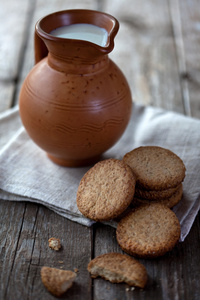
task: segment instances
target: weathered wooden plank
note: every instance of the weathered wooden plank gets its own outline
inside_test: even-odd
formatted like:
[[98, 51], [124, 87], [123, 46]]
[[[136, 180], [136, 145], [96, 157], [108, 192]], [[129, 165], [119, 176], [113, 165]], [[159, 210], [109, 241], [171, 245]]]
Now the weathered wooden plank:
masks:
[[6, 4], [2, 2], [0, 5], [0, 17], [2, 26], [0, 28], [0, 79], [9, 80], [15, 80], [18, 75], [18, 70], [21, 59], [22, 52], [21, 51], [25, 40], [27, 28], [27, 20], [29, 16], [29, 10], [32, 6], [33, 1], [29, 1], [21, 0], [17, 1], [7, 0]]
[[135, 0], [128, 0], [124, 1], [109, 1], [104, 3], [104, 9], [118, 18], [120, 22], [121, 26], [120, 30], [116, 39], [116, 45], [111, 57], [121, 68], [124, 72], [128, 80], [131, 87], [134, 101], [144, 104], [149, 104], [176, 111], [183, 112], [182, 99], [176, 53], [174, 45], [171, 21], [167, 1], [154, 1], [142, 3]]
[[177, 55], [178, 65], [180, 77], [180, 82], [181, 86], [183, 103], [184, 107], [185, 114], [189, 116], [191, 115], [190, 100], [190, 98], [188, 86], [188, 78], [186, 66], [185, 55], [183, 40], [182, 31], [180, 9], [178, 0], [172, 1], [170, 0], [169, 3], [170, 10], [172, 22], [175, 43]]
[[[2, 299], [55, 299], [46, 290], [41, 281], [40, 272], [42, 266], [47, 266], [62, 269], [67, 269], [71, 270], [78, 269], [77, 278], [75, 283], [71, 290], [62, 299], [91, 299], [91, 295], [90, 291], [91, 281], [89, 274], [87, 271], [87, 265], [91, 257], [91, 229], [80, 225], [70, 221], [41, 206], [32, 204], [14, 203], [10, 204], [4, 201], [0, 202], [1, 208], [1, 214], [8, 214], [1, 232], [1, 274], [5, 277], [1, 279], [1, 291]], [[57, 252], [49, 248], [47, 240], [51, 237], [60, 238], [62, 246], [61, 250]]]
[[[198, 118], [200, 117], [200, 103], [199, 99], [200, 89], [200, 50], [199, 52], [200, 44], [200, 8], [199, 10], [200, 5], [199, 1], [195, 0], [185, 1], [178, 1], [180, 12], [181, 24], [181, 28], [183, 43], [183, 50], [185, 61], [185, 73], [182, 74], [182, 80], [187, 82], [188, 86], [189, 96], [191, 111], [191, 115]], [[173, 3], [171, 0], [174, 6], [176, 1]]]
[[17, 249], [18, 243], [18, 238], [19, 238], [23, 222], [24, 215], [25, 209], [25, 204], [4, 201], [0, 200], [0, 217], [1, 221], [0, 230], [0, 286], [1, 284], [0, 293], [0, 299], [7, 299], [8, 287], [10, 278], [10, 274], [11, 274], [13, 270], [13, 266]]
[[137, 0], [124, 0], [126, 1], [114, 0], [109, 1], [103, 0], [103, 9], [114, 15], [122, 21], [129, 21], [135, 24], [135, 27], [147, 30], [151, 32], [153, 30], [164, 32], [167, 30], [171, 30], [170, 28], [171, 26], [168, 17], [168, 5], [166, 1], [153, 0], [152, 2], [146, 1], [141, 2]]

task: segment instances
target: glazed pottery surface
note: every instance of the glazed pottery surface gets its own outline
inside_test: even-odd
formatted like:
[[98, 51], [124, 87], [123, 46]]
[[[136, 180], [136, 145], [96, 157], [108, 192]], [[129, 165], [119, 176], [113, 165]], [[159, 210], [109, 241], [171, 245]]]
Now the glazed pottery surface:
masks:
[[[19, 106], [21, 119], [29, 135], [37, 145], [47, 152], [49, 158], [60, 165], [73, 167], [90, 164], [98, 160], [102, 154], [116, 143], [122, 135], [128, 124], [130, 118], [132, 105], [131, 93], [126, 79], [121, 71], [108, 55], [114, 48], [114, 39], [119, 27], [118, 21], [110, 15], [100, 12], [88, 10], [68, 10], [54, 13], [43, 18], [37, 22], [35, 30], [35, 58], [36, 64], [30, 72], [24, 82], [21, 89]], [[49, 33], [56, 28], [77, 23], [93, 24], [106, 29], [108, 33], [107, 44], [103, 47], [87, 41], [59, 38]]]

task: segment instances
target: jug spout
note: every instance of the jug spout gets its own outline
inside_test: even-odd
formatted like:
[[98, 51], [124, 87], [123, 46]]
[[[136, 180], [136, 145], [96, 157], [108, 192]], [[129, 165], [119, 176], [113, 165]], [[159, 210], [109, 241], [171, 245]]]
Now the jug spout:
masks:
[[[102, 56], [111, 52], [114, 47], [114, 40], [119, 28], [119, 22], [112, 16], [108, 14], [97, 11], [79, 9], [81, 10], [71, 10], [61, 11], [48, 15], [37, 22], [35, 29], [35, 63], [39, 62], [43, 58], [50, 52], [55, 57], [69, 61], [73, 59], [73, 63], [96, 63]], [[100, 45], [90, 41], [73, 38], [65, 38], [53, 35], [52, 33], [55, 29], [71, 25], [74, 24], [83, 24], [94, 25], [106, 31], [107, 35], [107, 39], [105, 45]]]

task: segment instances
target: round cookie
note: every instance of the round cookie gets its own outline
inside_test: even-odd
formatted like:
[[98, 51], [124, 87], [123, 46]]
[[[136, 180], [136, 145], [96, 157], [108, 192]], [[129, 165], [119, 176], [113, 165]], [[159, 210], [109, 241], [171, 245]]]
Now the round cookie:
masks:
[[86, 217], [96, 221], [100, 221], [111, 220], [119, 215], [128, 207], [132, 200], [134, 195], [136, 182], [135, 177], [130, 167], [122, 161], [115, 159], [106, 159], [108, 160], [101, 161], [94, 165], [83, 177], [80, 182], [77, 192], [77, 204], [78, 208], [82, 214]]
[[157, 200], [169, 198], [178, 190], [179, 190], [182, 183], [176, 187], [158, 191], [152, 190], [147, 190], [136, 188], [135, 193], [135, 197], [137, 198], [149, 200]]
[[137, 185], [140, 189], [153, 190], [163, 190], [173, 188], [179, 185], [183, 180], [185, 176], [185, 167], [183, 162], [176, 154], [169, 150], [161, 147], [155, 146], [146, 146], [137, 148], [128, 153], [124, 156], [123, 161], [129, 165], [132, 169], [136, 176], [137, 180]]
[[135, 197], [134, 198], [132, 202], [132, 205], [135, 207], [140, 206], [146, 204], [159, 203], [165, 205], [169, 208], [171, 208], [178, 204], [182, 197], [183, 192], [182, 183], [173, 195], [170, 196], [172, 197], [161, 199], [162, 198], [158, 199], [150, 200], [146, 199], [142, 199]]
[[130, 257], [130, 256], [119, 253], [109, 253], [98, 256], [89, 262], [88, 266], [88, 270], [91, 274], [92, 278], [95, 278], [99, 276], [113, 283], [117, 283], [124, 282], [131, 286], [135, 286], [137, 287], [144, 288], [146, 284], [147, 280], [147, 272], [145, 267], [139, 262], [135, 259]]
[[174, 212], [167, 207], [161, 204], [157, 203], [153, 203], [149, 205], [144, 205], [139, 207], [135, 209], [118, 223], [116, 232], [117, 240], [120, 246], [123, 250], [129, 254], [137, 257], [146, 258], [151, 258], [160, 256], [173, 249], [180, 237], [181, 230], [179, 221]]

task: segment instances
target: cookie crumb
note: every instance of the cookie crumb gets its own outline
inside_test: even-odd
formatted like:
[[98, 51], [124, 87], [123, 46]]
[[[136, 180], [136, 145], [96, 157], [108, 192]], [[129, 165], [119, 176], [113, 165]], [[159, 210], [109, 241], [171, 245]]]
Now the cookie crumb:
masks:
[[78, 268], [74, 268], [74, 272], [77, 273], [79, 272]]
[[54, 250], [57, 251], [59, 251], [61, 247], [60, 239], [58, 239], [53, 237], [48, 240], [49, 244], [49, 247]]

